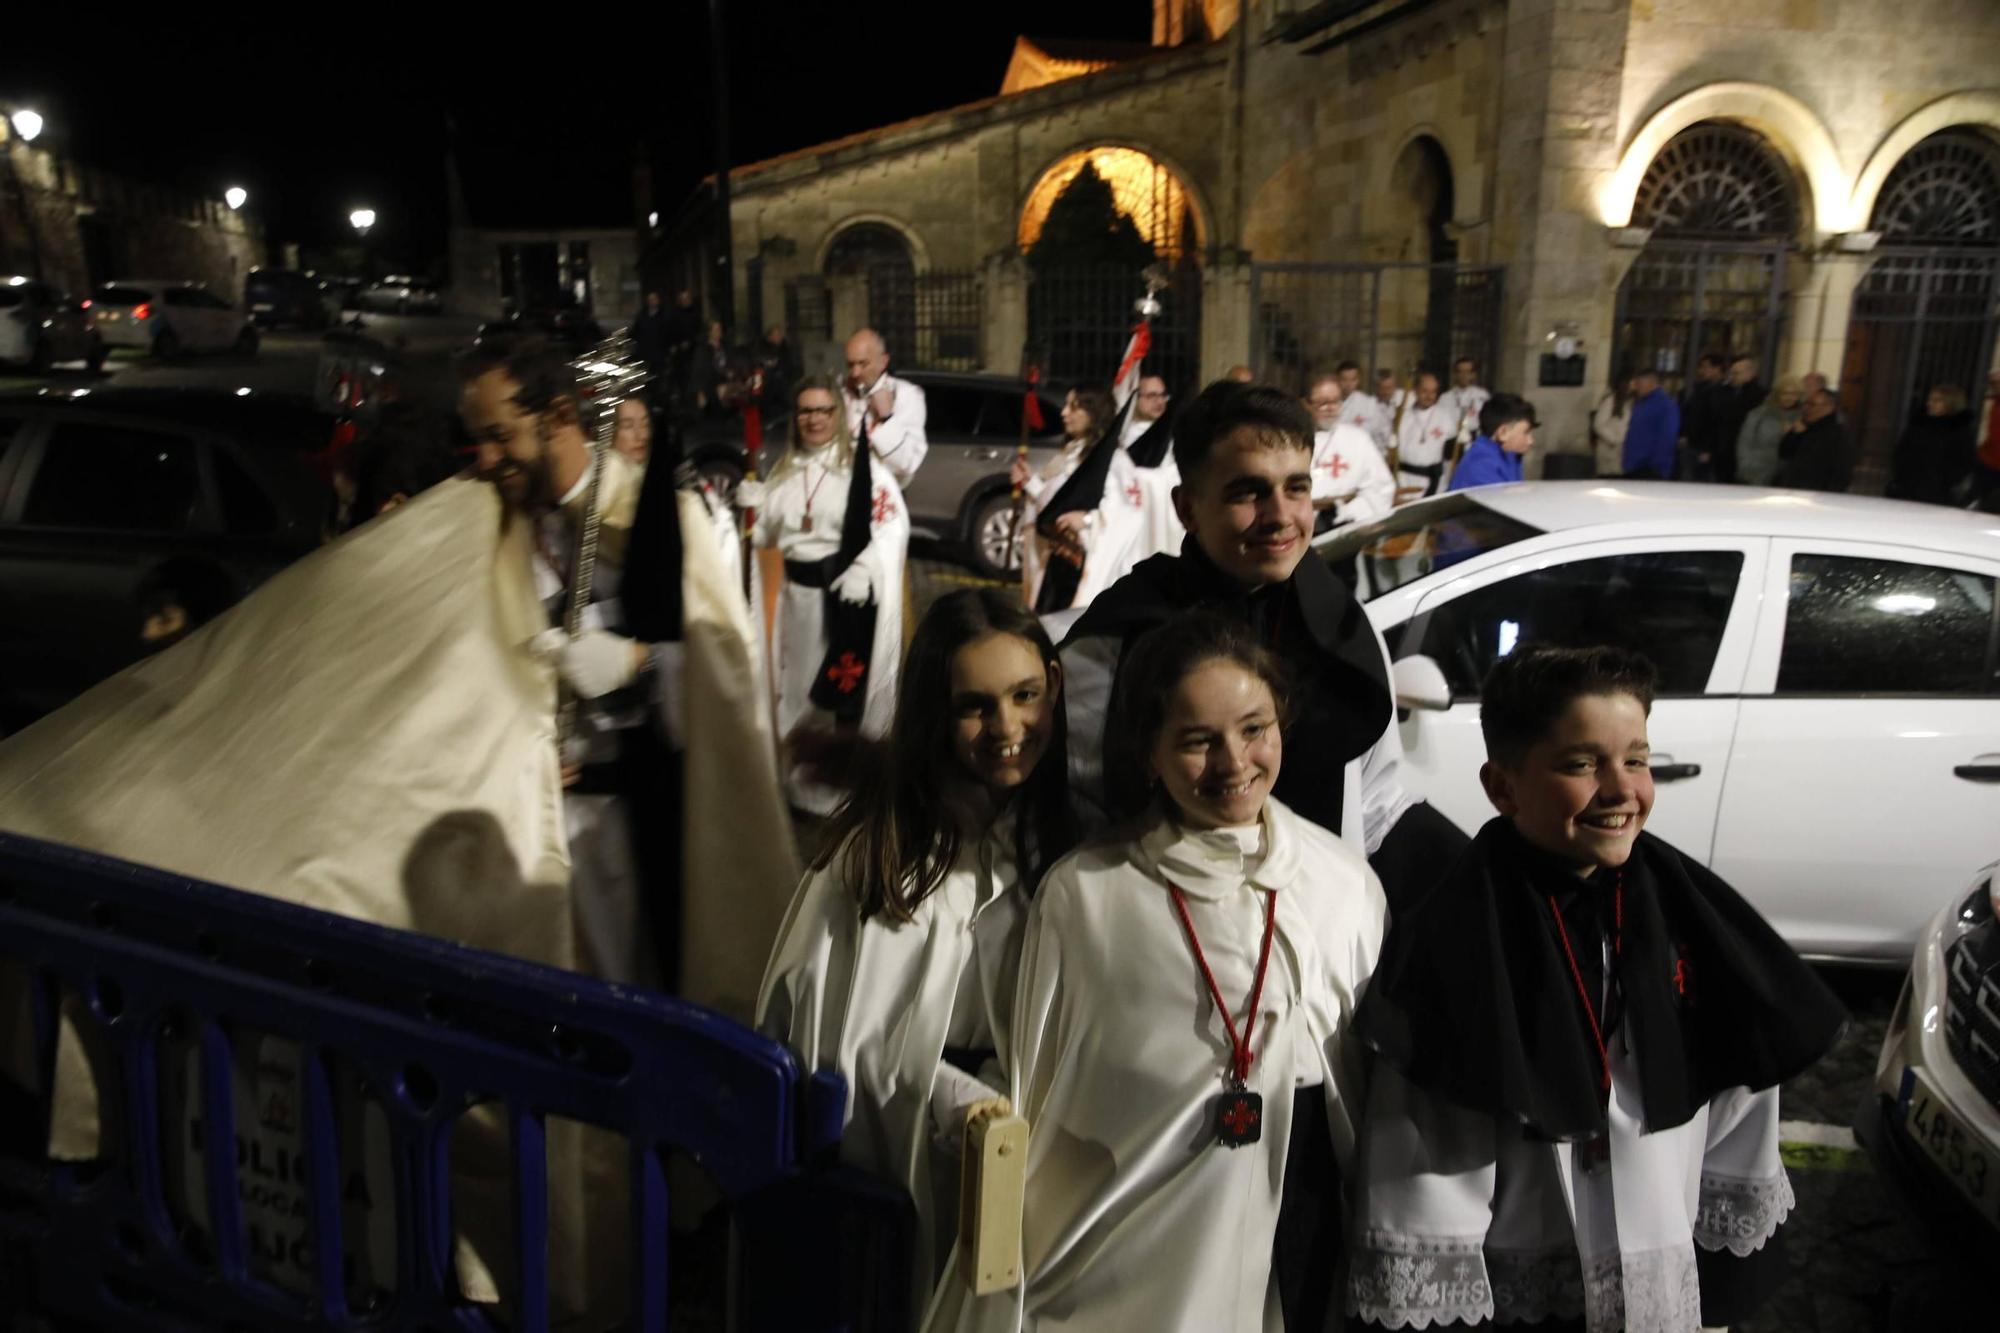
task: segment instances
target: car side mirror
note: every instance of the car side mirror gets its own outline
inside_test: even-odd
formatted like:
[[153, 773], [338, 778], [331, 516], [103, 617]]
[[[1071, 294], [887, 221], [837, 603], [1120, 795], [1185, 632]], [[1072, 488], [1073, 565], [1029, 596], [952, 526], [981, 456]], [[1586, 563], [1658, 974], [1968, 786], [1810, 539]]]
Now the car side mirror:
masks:
[[1451, 688], [1441, 668], [1433, 658], [1419, 654], [1396, 660], [1392, 667], [1392, 680], [1397, 707], [1403, 710], [1443, 711], [1449, 709], [1452, 703]]

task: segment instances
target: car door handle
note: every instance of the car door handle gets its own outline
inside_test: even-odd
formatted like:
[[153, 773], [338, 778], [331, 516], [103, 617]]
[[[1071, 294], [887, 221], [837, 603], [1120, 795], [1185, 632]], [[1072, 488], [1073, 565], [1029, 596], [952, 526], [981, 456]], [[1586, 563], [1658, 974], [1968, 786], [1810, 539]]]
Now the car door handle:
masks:
[[1699, 777], [1702, 771], [1700, 764], [1688, 763], [1666, 763], [1652, 766], [1650, 771], [1656, 782], [1665, 782]]
[[996, 447], [987, 447], [977, 451], [976, 458], [980, 461], [996, 461], [1005, 456], [1007, 451]]
[[1975, 763], [1959, 765], [1954, 768], [1954, 775], [1965, 780], [1984, 782], [2000, 782], [2000, 763]]

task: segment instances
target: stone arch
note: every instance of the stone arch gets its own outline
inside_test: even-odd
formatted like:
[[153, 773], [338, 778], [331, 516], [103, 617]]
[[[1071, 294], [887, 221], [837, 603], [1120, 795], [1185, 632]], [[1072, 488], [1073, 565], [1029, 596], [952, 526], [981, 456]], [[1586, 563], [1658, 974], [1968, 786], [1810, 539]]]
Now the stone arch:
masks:
[[1819, 118], [1797, 98], [1771, 86], [1742, 82], [1724, 82], [1703, 86], [1666, 104], [1638, 128], [1622, 152], [1618, 166], [1599, 192], [1600, 218], [1608, 227], [1630, 226], [1639, 188], [1655, 158], [1677, 135], [1704, 121], [1717, 120], [1737, 123], [1760, 133], [1791, 168], [1800, 196], [1799, 223], [1822, 235], [1848, 231], [1849, 181], [1829, 132]]
[[1655, 239], [1675, 238], [1716, 240], [1793, 238], [1800, 229], [1799, 191], [1789, 164], [1762, 133], [1736, 122], [1709, 119], [1683, 130], [1664, 146], [1649, 165], [1635, 198], [1632, 222], [1652, 229]]
[[1893, 170], [1917, 143], [1944, 129], [1970, 125], [2000, 135], [2000, 90], [1977, 90], [1949, 94], [1922, 107], [1894, 127], [1872, 153], [1855, 182], [1848, 208], [1848, 231], [1864, 228], [1872, 217], [1880, 192]]
[[1455, 215], [1455, 183], [1451, 160], [1443, 144], [1434, 135], [1419, 133], [1409, 138], [1390, 165], [1384, 207], [1393, 210], [1387, 230], [1405, 252], [1392, 257], [1411, 262], [1447, 262], [1456, 258], [1456, 247], [1447, 230]]
[[1463, 135], [1431, 121], [1414, 123], [1400, 136], [1395, 153], [1377, 158], [1370, 166], [1364, 204], [1364, 230], [1374, 235], [1388, 234], [1396, 230], [1385, 211], [1397, 193], [1396, 175], [1416, 145], [1427, 141], [1438, 150], [1451, 183], [1454, 209], [1459, 218], [1477, 215], [1478, 203], [1476, 196], [1479, 186], [1475, 152]]
[[[1130, 154], [1146, 160], [1169, 179], [1179, 195], [1168, 204], [1191, 219], [1194, 236], [1179, 236], [1180, 218], [1148, 220], [1134, 215], [1142, 233], [1159, 246], [1162, 234], [1168, 235], [1181, 258], [1194, 259], [1216, 241], [1213, 212], [1196, 178], [1168, 154], [1147, 143], [1127, 138], [1092, 138], [1073, 144], [1042, 163], [1016, 206], [1016, 242], [1024, 252], [1040, 232], [1040, 220], [1062, 188], [1092, 155], [1117, 155], [1115, 169], [1121, 172], [1137, 167]], [[1113, 189], [1123, 209], [1132, 188], [1120, 189], [1121, 181], [1114, 179]], [[1106, 174], [1106, 162], [1099, 162], [1100, 173]]]
[[846, 215], [830, 227], [822, 238], [813, 262], [814, 272], [825, 273], [829, 259], [834, 257], [836, 245], [845, 237], [863, 227], [877, 227], [895, 233], [905, 244], [914, 272], [926, 272], [931, 267], [928, 249], [920, 233], [901, 219], [882, 213], [862, 212]]

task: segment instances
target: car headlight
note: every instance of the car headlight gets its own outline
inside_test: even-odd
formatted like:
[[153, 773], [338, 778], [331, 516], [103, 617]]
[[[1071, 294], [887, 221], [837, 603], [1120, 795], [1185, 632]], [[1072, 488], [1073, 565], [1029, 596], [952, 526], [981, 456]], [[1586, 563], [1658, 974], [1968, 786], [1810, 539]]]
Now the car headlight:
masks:
[[1972, 890], [1959, 906], [1950, 923], [1954, 938], [1962, 936], [1985, 925], [2000, 916], [2000, 861], [1984, 868], [1976, 879]]

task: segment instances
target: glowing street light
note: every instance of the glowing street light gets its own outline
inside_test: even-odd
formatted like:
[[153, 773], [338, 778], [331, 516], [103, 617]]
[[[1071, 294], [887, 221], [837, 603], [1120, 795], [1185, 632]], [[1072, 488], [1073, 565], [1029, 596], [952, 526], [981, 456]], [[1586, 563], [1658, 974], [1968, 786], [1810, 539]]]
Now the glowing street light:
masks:
[[224, 196], [227, 206], [233, 211], [240, 210], [247, 201], [247, 191], [239, 186], [231, 186], [225, 190]]
[[31, 142], [39, 136], [45, 125], [44, 118], [38, 113], [30, 109], [22, 109], [14, 111], [10, 118], [13, 129], [25, 142]]
[[376, 214], [374, 210], [366, 208], [362, 208], [352, 211], [349, 219], [354, 228], [364, 237], [376, 222]]

